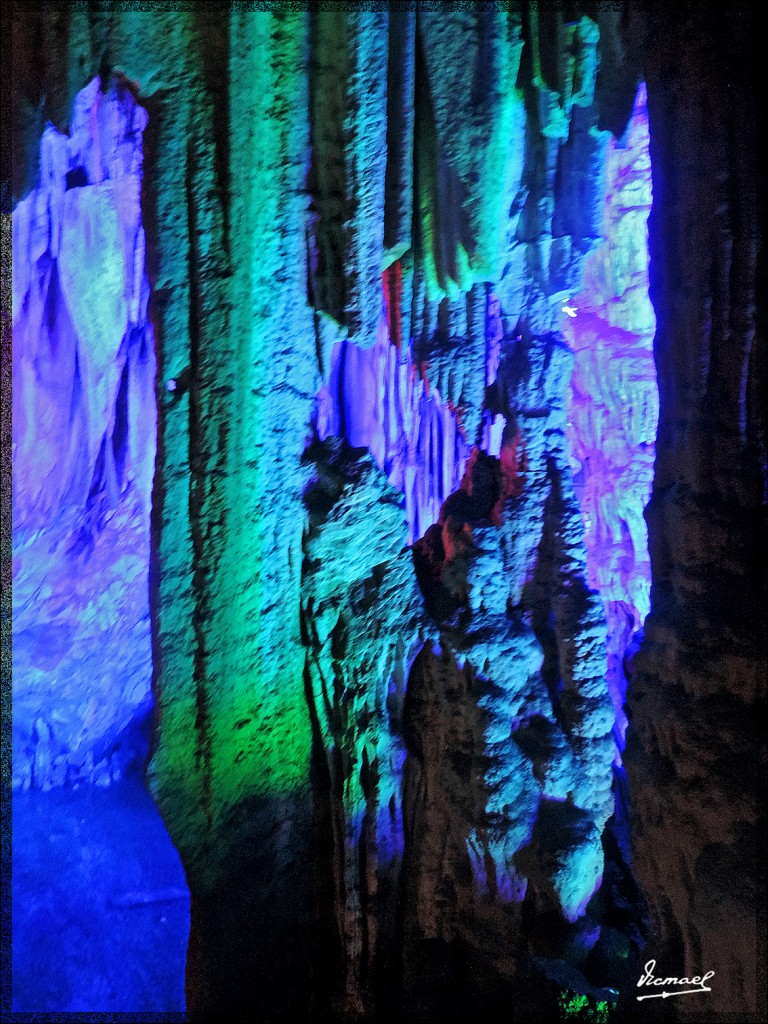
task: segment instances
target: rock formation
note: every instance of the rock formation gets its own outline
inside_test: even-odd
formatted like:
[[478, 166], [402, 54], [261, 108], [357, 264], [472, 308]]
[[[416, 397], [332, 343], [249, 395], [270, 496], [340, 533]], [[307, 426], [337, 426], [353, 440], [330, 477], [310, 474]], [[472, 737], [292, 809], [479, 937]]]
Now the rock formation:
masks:
[[[116, 631], [100, 662], [129, 666], [118, 704], [94, 704], [85, 725], [111, 734], [148, 696], [144, 577], [124, 584], [144, 552], [152, 462], [150, 581], [154, 726], [148, 781], [185, 866], [193, 903], [186, 986], [190, 1019], [248, 1014], [346, 1019], [555, 1009], [562, 988], [605, 999], [640, 953], [639, 911], [619, 891], [632, 882], [612, 826], [614, 765], [622, 741], [623, 650], [647, 608], [640, 503], [647, 492], [655, 421], [643, 259], [620, 266], [624, 235], [640, 243], [649, 201], [632, 104], [645, 74], [653, 177], [650, 249], [660, 412], [649, 529], [653, 589], [645, 641], [631, 658], [627, 744], [633, 866], [650, 904], [650, 944], [687, 971], [722, 970], [717, 1010], [743, 1004], [754, 1014], [755, 947], [741, 934], [755, 918], [757, 803], [746, 777], [758, 749], [753, 713], [765, 696], [759, 648], [765, 575], [754, 548], [765, 500], [765, 432], [757, 397], [766, 372], [756, 317], [756, 209], [750, 69], [733, 63], [748, 38], [747, 15], [733, 17], [722, 40], [718, 15], [532, 1], [519, 4], [323, 10], [178, 7], [37, 8], [14, 23], [20, 73], [14, 85], [14, 344], [17, 571], [20, 780], [62, 782], [86, 746], [77, 712], [60, 724], [40, 697], [47, 672], [61, 673], [128, 603], [137, 635]], [[79, 557], [98, 568], [102, 597], [59, 583]], [[129, 564], [117, 557], [116, 532], [137, 534]], [[56, 560], [41, 570], [33, 552], [57, 544]], [[717, 928], [728, 934], [728, 953], [715, 957]], [[701, 75], [724, 58], [711, 84]]]
[[149, 287], [144, 268], [145, 235], [141, 221], [142, 137], [148, 115], [119, 81], [103, 92], [97, 77], [77, 95], [68, 136], [49, 125], [41, 138], [39, 183], [13, 213], [13, 550], [14, 680], [13, 752], [14, 784], [41, 787], [81, 781], [107, 783], [118, 776], [132, 753], [130, 727], [137, 715], [150, 711], [151, 650], [148, 583], [150, 492], [154, 468], [156, 427], [154, 336], [148, 314]]
[[[755, 786], [766, 762], [758, 719], [766, 701], [766, 536], [765, 327], [757, 303], [759, 229], [756, 160], [757, 127], [754, 95], [757, 46], [749, 16], [720, 17], [705, 9], [650, 20], [645, 47], [654, 201], [649, 222], [651, 294], [658, 322], [654, 343], [660, 406], [653, 488], [647, 513], [652, 571], [651, 610], [628, 690], [629, 726], [625, 759], [629, 781], [635, 870], [652, 906], [658, 962], [674, 962], [680, 974], [713, 968], [712, 1013], [721, 1017], [732, 1012], [756, 1019], [765, 1008], [765, 978], [760, 976], [757, 941], [764, 932], [765, 895], [757, 861], [765, 821]], [[679, 1016], [698, 1020], [696, 1006], [679, 1007]]]
[[606, 196], [602, 222], [606, 241], [586, 257], [583, 289], [574, 297], [562, 328], [574, 352], [574, 369], [568, 394], [567, 437], [586, 534], [588, 581], [602, 596], [608, 624], [608, 682], [617, 715], [617, 743], [622, 747], [626, 721], [623, 706], [627, 683], [623, 663], [632, 635], [642, 627], [650, 606], [650, 573], [646, 525], [642, 514], [650, 496], [658, 415], [658, 396], [652, 346], [656, 321], [648, 293], [647, 217], [651, 207], [651, 169], [648, 147], [646, 88], [642, 84], [624, 138], [610, 141], [606, 158]]

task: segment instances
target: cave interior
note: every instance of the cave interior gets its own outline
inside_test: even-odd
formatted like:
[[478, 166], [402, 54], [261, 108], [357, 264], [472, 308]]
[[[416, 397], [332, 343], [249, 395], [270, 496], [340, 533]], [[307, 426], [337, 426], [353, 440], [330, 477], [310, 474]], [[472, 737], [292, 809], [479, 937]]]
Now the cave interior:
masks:
[[[3, 147], [3, 253], [12, 256], [11, 315], [3, 314], [3, 454], [12, 453], [12, 559], [4, 559], [4, 622], [12, 593], [13, 718], [2, 769], [13, 794], [13, 1011], [124, 1012], [319, 1020], [756, 1021], [765, 1019], [764, 736], [766, 676], [766, 300], [759, 151], [756, 15], [745, 5], [519, 1], [511, 4], [233, 5], [12, 4], [2, 17], [11, 58], [9, 145]], [[673, 983], [715, 972], [693, 999], [637, 1000], [650, 961]]]

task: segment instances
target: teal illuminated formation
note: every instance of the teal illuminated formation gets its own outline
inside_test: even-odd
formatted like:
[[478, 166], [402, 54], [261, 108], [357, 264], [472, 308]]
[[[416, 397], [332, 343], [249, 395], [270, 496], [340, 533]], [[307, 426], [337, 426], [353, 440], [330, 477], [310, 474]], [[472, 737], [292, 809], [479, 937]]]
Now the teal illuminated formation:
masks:
[[[765, 432], [760, 400], [765, 364], [756, 310], [756, 206], [750, 78], [733, 56], [748, 44], [744, 19], [723, 28], [710, 13], [527, 0], [513, 4], [289, 5], [39, 5], [13, 15], [19, 66], [13, 93], [13, 781], [20, 799], [68, 787], [115, 786], [139, 764], [183, 866], [192, 903], [185, 983], [188, 1019], [425, 1020], [634, 1020], [633, 984], [646, 949], [673, 974], [716, 972], [706, 1011], [755, 1010], [757, 881], [751, 852], [760, 814], [746, 769], [757, 749], [755, 709], [764, 698], [762, 554], [755, 538], [764, 506]], [[131, 907], [178, 899], [178, 889], [130, 892]]]

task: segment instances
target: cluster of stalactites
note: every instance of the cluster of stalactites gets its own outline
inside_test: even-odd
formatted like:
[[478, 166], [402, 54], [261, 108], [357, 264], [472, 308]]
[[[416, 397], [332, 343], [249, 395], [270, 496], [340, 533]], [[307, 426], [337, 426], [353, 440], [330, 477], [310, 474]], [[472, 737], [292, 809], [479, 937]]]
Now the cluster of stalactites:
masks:
[[405, 494], [410, 542], [436, 521], [442, 501], [459, 485], [472, 446], [498, 444], [504, 422], [487, 408], [486, 387], [493, 382], [503, 344], [548, 335], [558, 327], [562, 302], [579, 287], [585, 255], [600, 241], [605, 147], [610, 133], [598, 130], [598, 105], [595, 95], [599, 30], [589, 17], [566, 23], [557, 4], [540, 11], [532, 4], [512, 10], [493, 5], [480, 9], [316, 13], [310, 67], [312, 229], [310, 233], [310, 296], [317, 311], [318, 348], [324, 381], [315, 415], [319, 436], [339, 433], [355, 445], [367, 445], [393, 484]]
[[[310, 271], [323, 383], [315, 407], [315, 427], [321, 441], [338, 434], [356, 448], [368, 448], [393, 487], [404, 495], [409, 542], [425, 537], [413, 547], [431, 629], [440, 634], [441, 657], [464, 661], [474, 693], [463, 698], [486, 785], [497, 795], [470, 814], [475, 883], [482, 886], [487, 863], [494, 863], [494, 891], [506, 901], [523, 899], [529, 880], [541, 900], [554, 884], [556, 906], [571, 920], [581, 915], [602, 873], [601, 831], [611, 809], [612, 709], [605, 687], [605, 624], [598, 595], [587, 586], [583, 531], [565, 446], [565, 392], [573, 361], [560, 333], [561, 305], [579, 287], [585, 255], [601, 240], [605, 133], [596, 129], [597, 26], [587, 18], [566, 26], [558, 16], [490, 9], [317, 16], [312, 74], [314, 214]], [[426, 649], [411, 670], [406, 728], [413, 745], [408, 778], [414, 781], [421, 740], [444, 729], [432, 714], [457, 684], [459, 667], [437, 672]], [[500, 477], [498, 500], [482, 524], [454, 514], [478, 478], [478, 448], [485, 448]], [[529, 740], [539, 728], [559, 737], [551, 764], [537, 765]], [[572, 819], [545, 822], [547, 808], [572, 795]], [[313, 552], [329, 542], [336, 527], [328, 521], [310, 531]], [[318, 680], [323, 656], [332, 662], [332, 639], [311, 642]], [[504, 807], [522, 807], [521, 784], [514, 771], [526, 774], [526, 813], [512, 822]], [[453, 557], [466, 535], [472, 536], [470, 557]], [[374, 571], [371, 593], [382, 588]], [[405, 626], [393, 609], [396, 631]]]
[[104, 90], [98, 76], [76, 96], [69, 136], [48, 125], [40, 143], [40, 176], [36, 189], [18, 205], [13, 215], [14, 459], [14, 498], [15, 528], [47, 525], [66, 507], [83, 514], [98, 496], [114, 507], [130, 480], [148, 512], [154, 453], [154, 345], [147, 310], [149, 290], [145, 272], [145, 238], [141, 219], [142, 137], [148, 116], [118, 80]]

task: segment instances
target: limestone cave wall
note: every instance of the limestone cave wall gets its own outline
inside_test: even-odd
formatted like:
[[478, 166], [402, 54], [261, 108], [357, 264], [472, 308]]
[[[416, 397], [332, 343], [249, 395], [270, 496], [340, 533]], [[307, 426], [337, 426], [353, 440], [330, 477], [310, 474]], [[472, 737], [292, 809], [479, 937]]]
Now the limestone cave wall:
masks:
[[[654, 193], [650, 222], [650, 294], [658, 317], [654, 345], [660, 404], [653, 487], [647, 513], [652, 571], [651, 608], [628, 688], [629, 727], [625, 762], [629, 779], [635, 869], [651, 903], [659, 945], [689, 973], [700, 963], [719, 963], [719, 986], [712, 994], [712, 1014], [764, 1012], [765, 986], [760, 950], [765, 927], [764, 875], [760, 862], [765, 817], [757, 794], [766, 769], [760, 721], [765, 706], [766, 662], [766, 554], [765, 309], [758, 284], [766, 263], [760, 233], [764, 208], [757, 162], [759, 124], [755, 101], [757, 54], [754, 26], [746, 12], [734, 11], [725, 18], [709, 7], [648, 19], [644, 46]], [[677, 1013], [696, 1020], [697, 1008], [684, 1005]]]
[[[759, 248], [753, 31], [747, 11], [656, 10], [618, 4], [404, 5], [391, 9], [141, 5], [18, 5], [13, 26], [14, 566], [17, 784], [38, 785], [115, 776], [120, 726], [153, 703], [149, 784], [185, 866], [193, 903], [186, 986], [190, 1019], [251, 1010], [270, 1020], [291, 1012], [340, 1019], [477, 1012], [554, 1007], [562, 989], [628, 1004], [644, 948], [686, 973], [720, 971], [711, 1006], [758, 1014], [759, 809], [755, 776], [765, 763], [755, 721], [765, 699], [765, 325], [757, 294]], [[651, 172], [650, 308], [640, 286], [645, 264], [618, 265], [621, 233], [644, 237]], [[652, 587], [645, 636], [621, 659], [648, 606], [640, 506], [650, 486], [652, 441], [657, 448], [647, 516]], [[57, 578], [98, 570], [99, 587], [58, 600]], [[625, 674], [630, 848], [616, 830], [627, 798], [621, 761]], [[643, 147], [641, 79], [646, 81], [651, 167], [621, 156]], [[649, 346], [652, 338], [659, 397], [658, 435]]]

